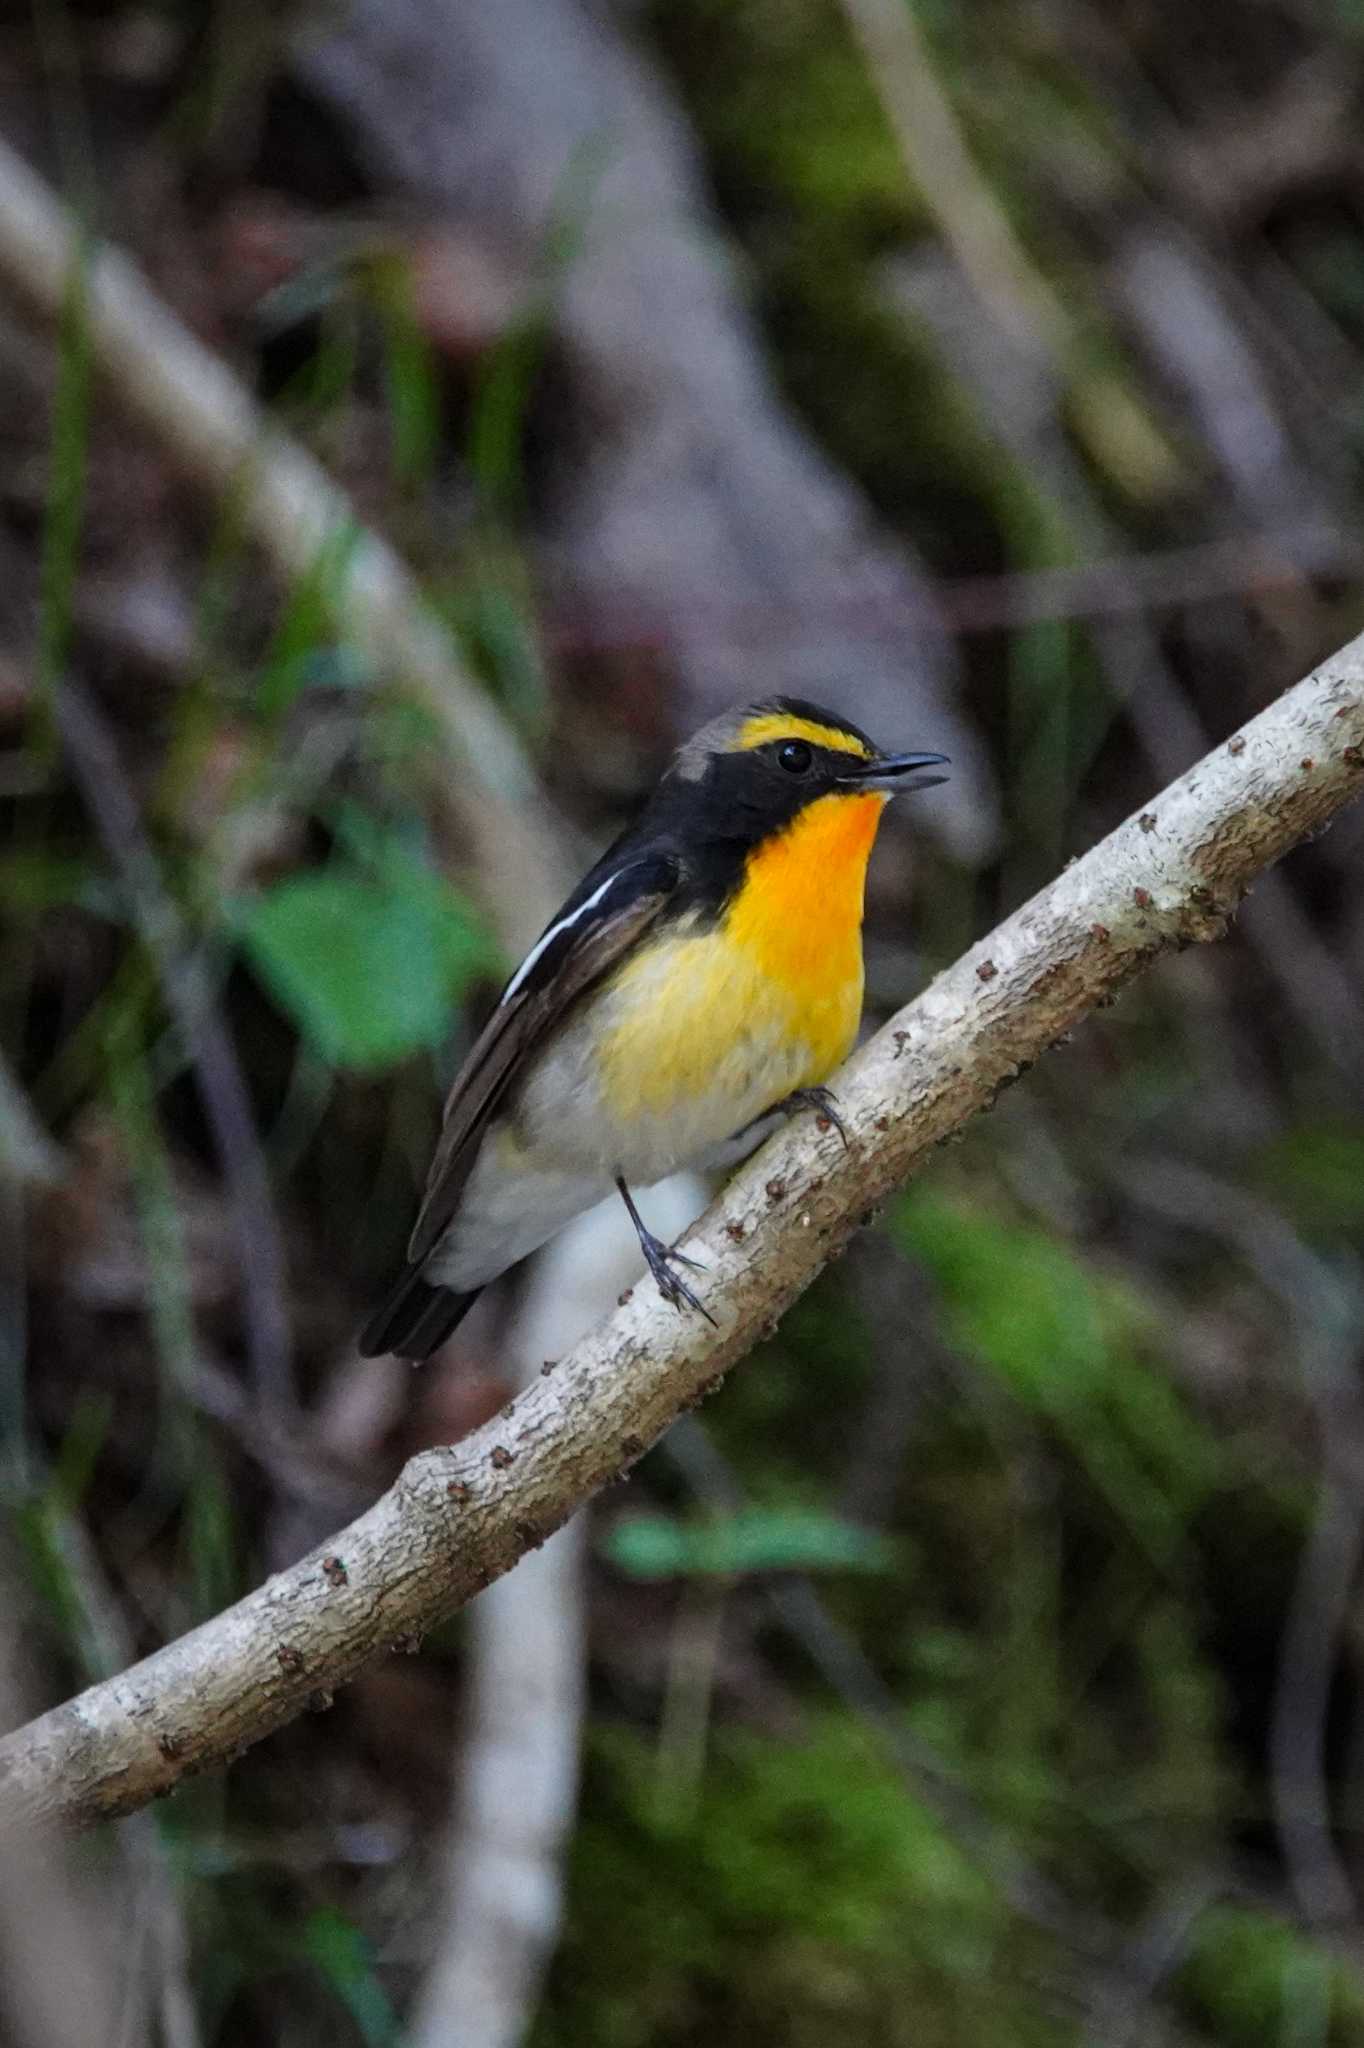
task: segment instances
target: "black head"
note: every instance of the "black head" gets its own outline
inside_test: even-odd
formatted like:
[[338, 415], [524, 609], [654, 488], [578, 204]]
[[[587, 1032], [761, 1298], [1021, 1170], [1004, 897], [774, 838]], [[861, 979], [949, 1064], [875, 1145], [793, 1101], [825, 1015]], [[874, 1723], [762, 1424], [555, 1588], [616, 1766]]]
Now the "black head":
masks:
[[860, 729], [834, 713], [802, 699], [775, 697], [721, 716], [702, 729], [679, 750], [654, 800], [660, 813], [685, 821], [689, 833], [753, 843], [786, 826], [811, 803], [828, 796], [891, 795], [934, 786], [945, 778], [917, 773], [943, 764], [947, 757], [936, 753], [883, 754]]

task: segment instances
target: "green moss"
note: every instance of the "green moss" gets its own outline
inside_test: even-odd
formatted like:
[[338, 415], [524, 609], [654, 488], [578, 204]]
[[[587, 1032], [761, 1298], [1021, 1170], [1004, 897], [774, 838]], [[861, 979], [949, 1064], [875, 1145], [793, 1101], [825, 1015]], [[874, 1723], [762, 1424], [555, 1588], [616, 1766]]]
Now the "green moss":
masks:
[[961, 1352], [998, 1377], [1025, 1407], [1046, 1419], [1127, 1530], [1159, 1561], [1176, 1554], [1188, 1519], [1220, 1476], [1219, 1451], [1211, 1433], [1156, 1367], [1151, 1345], [1154, 1320], [1132, 1288], [1088, 1262], [1055, 1234], [920, 1186], [905, 1197], [895, 1212], [894, 1227], [903, 1244], [928, 1265], [942, 1290], [947, 1326]]
[[1254, 1180], [1267, 1196], [1280, 1202], [1300, 1228], [1314, 1237], [1328, 1240], [1355, 1236], [1364, 1225], [1364, 1126], [1338, 1121], [1330, 1125], [1305, 1122], [1297, 1124], [1267, 1144], [1253, 1164]]
[[924, 220], [863, 60], [836, 5], [827, 0], [672, 0], [653, 9], [654, 32], [687, 90], [727, 203], [775, 224], [791, 215], [813, 215], [833, 233], [865, 242], [922, 226]]
[[741, 2040], [755, 2048], [825, 2048], [830, 2040], [856, 2041], [860, 2048], [941, 2048], [961, 2042], [1040, 2045], [1065, 2038], [1036, 2010], [1021, 2009], [1002, 1985], [1021, 1948], [987, 1879], [970, 1865], [876, 1755], [864, 1731], [847, 1717], [829, 1716], [809, 1724], [803, 1738], [774, 1740], [730, 1729], [717, 1732], [701, 1806], [685, 1828], [665, 1829], [652, 1816], [650, 1751], [639, 1737], [619, 1731], [599, 1734], [590, 1760], [584, 1822], [575, 1845], [567, 1933], [533, 2043], [543, 2048], [679, 2048], [717, 2039]]

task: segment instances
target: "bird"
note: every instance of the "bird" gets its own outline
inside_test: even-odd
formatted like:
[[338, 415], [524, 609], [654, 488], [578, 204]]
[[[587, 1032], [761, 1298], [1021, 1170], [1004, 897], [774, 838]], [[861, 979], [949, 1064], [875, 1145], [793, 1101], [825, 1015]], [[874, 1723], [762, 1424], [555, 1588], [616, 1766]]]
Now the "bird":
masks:
[[451, 1334], [484, 1287], [616, 1189], [627, 1207], [648, 1271], [670, 1305], [710, 1316], [680, 1268], [695, 1266], [647, 1230], [631, 1192], [686, 1167], [718, 1172], [738, 1162], [790, 1113], [815, 1110], [847, 1138], [826, 1081], [851, 1050], [861, 1019], [864, 978], [861, 931], [867, 866], [883, 811], [892, 796], [937, 785], [948, 757], [934, 752], [885, 753], [844, 717], [803, 699], [780, 694], [719, 715], [679, 748], [636, 819], [589, 870], [511, 976], [455, 1078], [404, 1267], [359, 1336], [360, 1354], [423, 1361]]

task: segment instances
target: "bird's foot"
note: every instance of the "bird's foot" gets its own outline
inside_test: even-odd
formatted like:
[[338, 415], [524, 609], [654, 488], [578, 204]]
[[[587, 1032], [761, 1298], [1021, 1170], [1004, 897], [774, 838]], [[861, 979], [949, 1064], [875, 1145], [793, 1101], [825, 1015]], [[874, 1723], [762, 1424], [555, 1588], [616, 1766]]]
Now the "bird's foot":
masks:
[[664, 1299], [680, 1311], [684, 1306], [700, 1314], [716, 1328], [715, 1319], [698, 1296], [676, 1270], [678, 1265], [697, 1271], [704, 1270], [699, 1263], [666, 1245], [646, 1230], [639, 1232], [640, 1245], [648, 1268]]
[[664, 1299], [680, 1311], [685, 1305], [701, 1315], [714, 1326], [718, 1327], [713, 1316], [676, 1270], [678, 1264], [697, 1271], [704, 1270], [700, 1263], [676, 1251], [659, 1240], [645, 1225], [623, 1176], [616, 1176], [616, 1185], [633, 1223], [648, 1269]]
[[810, 1110], [837, 1132], [845, 1150], [851, 1149], [851, 1143], [847, 1129], [838, 1111], [836, 1097], [828, 1087], [813, 1086], [794, 1091], [777, 1104], [776, 1108], [788, 1114], [804, 1109]]

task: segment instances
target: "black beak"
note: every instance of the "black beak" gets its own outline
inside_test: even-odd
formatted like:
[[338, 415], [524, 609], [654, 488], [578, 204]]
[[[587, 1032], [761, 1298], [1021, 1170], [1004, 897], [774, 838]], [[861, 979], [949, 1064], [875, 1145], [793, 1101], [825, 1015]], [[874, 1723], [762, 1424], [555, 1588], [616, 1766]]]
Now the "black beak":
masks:
[[838, 778], [842, 782], [893, 795], [926, 790], [944, 783], [948, 778], [943, 775], [934, 775], [911, 780], [917, 771], [949, 764], [949, 757], [938, 753], [925, 752], [882, 756], [857, 764]]

